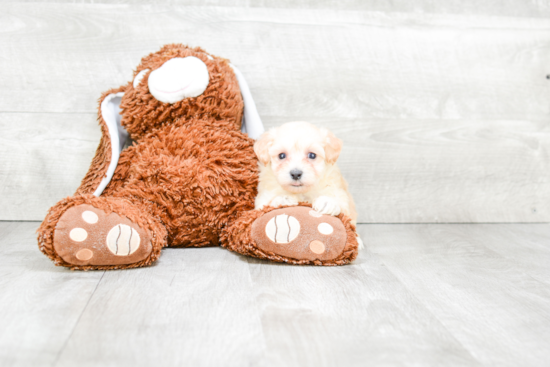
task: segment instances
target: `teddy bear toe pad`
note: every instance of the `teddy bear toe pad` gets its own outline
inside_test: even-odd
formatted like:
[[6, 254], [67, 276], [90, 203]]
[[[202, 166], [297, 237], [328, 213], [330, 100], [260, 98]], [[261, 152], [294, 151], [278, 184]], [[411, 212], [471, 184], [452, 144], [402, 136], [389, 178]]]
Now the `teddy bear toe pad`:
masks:
[[87, 204], [82, 204], [71, 208], [62, 215], [56, 227], [54, 235], [54, 248], [58, 255], [69, 264], [78, 265], [125, 265], [138, 262], [148, 257], [152, 253], [151, 235], [125, 217], [114, 213], [107, 214], [103, 211]]
[[257, 219], [252, 225], [252, 236], [255, 240], [256, 246], [266, 253], [271, 253], [299, 260], [332, 260], [342, 254], [346, 245], [347, 237], [346, 229], [339, 218], [321, 214], [308, 207], [299, 206], [279, 209], [271, 211]]

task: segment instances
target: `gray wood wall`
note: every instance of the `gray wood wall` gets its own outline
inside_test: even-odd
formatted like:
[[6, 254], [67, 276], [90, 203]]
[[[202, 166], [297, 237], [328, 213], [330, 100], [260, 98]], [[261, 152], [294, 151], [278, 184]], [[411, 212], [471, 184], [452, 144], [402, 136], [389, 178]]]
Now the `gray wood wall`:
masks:
[[422, 222], [550, 222], [550, 56], [550, 1], [427, 1], [316, 1], [234, 0], [226, 2], [192, 0], [183, 5], [171, 1], [99, 3], [88, 1], [0, 3], [0, 220], [41, 220], [51, 205], [74, 192], [89, 165], [100, 136], [96, 121], [97, 100], [103, 91], [127, 82], [141, 57], [169, 42], [185, 43], [231, 59], [247, 77], [260, 113], [268, 127], [292, 120], [307, 120], [331, 129], [346, 142], [339, 163], [358, 205], [360, 222], [397, 223]]

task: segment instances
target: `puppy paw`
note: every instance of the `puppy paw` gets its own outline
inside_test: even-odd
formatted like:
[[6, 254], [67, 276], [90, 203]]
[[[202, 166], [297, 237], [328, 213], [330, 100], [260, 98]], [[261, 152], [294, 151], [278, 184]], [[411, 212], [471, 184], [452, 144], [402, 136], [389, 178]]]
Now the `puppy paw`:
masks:
[[270, 202], [270, 206], [274, 207], [285, 206], [294, 206], [298, 205], [298, 201], [295, 199], [291, 197], [287, 196], [277, 196]]
[[341, 211], [340, 205], [339, 205], [337, 200], [331, 197], [327, 196], [320, 196], [314, 201], [313, 205], [313, 209], [322, 214], [330, 215], [335, 216], [339, 215]]

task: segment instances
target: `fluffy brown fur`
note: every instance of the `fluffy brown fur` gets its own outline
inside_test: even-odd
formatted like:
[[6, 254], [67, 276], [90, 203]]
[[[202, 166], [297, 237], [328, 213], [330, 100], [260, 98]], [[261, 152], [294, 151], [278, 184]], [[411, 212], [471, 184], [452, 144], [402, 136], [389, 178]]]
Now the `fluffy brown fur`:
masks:
[[207, 52], [199, 48], [189, 48], [178, 45], [166, 45], [159, 51], [144, 57], [135, 72], [134, 77], [141, 71], [145, 69], [155, 70], [174, 57], [182, 57], [193, 56], [202, 60], [207, 66], [210, 78], [208, 86], [204, 93], [195, 98], [186, 98], [179, 102], [172, 104], [163, 103], [155, 99], [148, 90], [147, 83], [150, 73], [146, 74], [138, 87], [134, 88], [131, 82], [127, 85], [121, 104], [123, 118], [122, 123], [135, 141], [152, 130], [172, 123], [177, 120], [191, 121], [197, 118], [208, 117], [216, 120], [220, 126], [225, 126], [229, 129], [239, 130], [241, 126], [243, 103], [238, 83], [227, 59], [211, 56], [213, 60], [209, 60]]
[[240, 212], [252, 209], [257, 187], [257, 162], [253, 153], [253, 140], [240, 132], [216, 127], [215, 120], [198, 120], [191, 124], [167, 126], [142, 138], [139, 144], [130, 147], [123, 152], [111, 183], [102, 195], [126, 198], [131, 201], [140, 203], [167, 227], [169, 247], [198, 247], [218, 244], [219, 232], [225, 226]]

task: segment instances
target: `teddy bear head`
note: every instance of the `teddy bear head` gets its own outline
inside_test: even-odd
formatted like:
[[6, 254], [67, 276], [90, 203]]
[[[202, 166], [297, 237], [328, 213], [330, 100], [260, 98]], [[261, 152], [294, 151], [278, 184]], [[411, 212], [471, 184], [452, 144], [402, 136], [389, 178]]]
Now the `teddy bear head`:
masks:
[[228, 60], [210, 55], [200, 48], [192, 48], [178, 44], [164, 45], [159, 51], [143, 58], [134, 73], [133, 81], [126, 86], [120, 104], [121, 123], [132, 139], [137, 140], [141, 137], [163, 126], [177, 124], [185, 124], [192, 120], [207, 118], [228, 129], [237, 130], [241, 128], [244, 103], [236, 72]]

